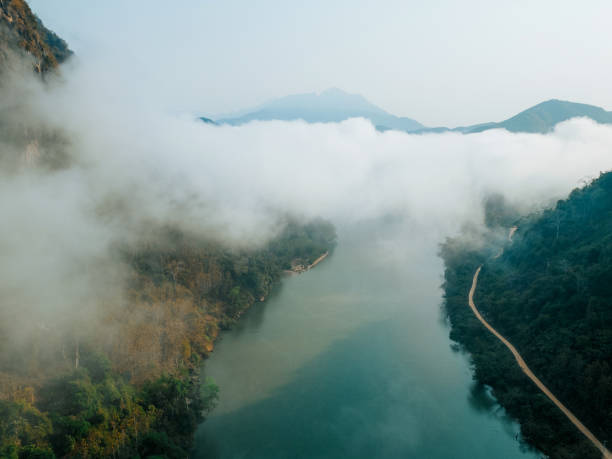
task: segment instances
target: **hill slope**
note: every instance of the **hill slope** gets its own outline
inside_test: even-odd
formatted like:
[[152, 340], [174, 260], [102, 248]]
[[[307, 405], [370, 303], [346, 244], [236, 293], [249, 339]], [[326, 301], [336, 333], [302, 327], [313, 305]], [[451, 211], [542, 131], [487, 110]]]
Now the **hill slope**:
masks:
[[394, 129], [412, 131], [425, 127], [413, 119], [393, 115], [368, 101], [361, 95], [347, 93], [339, 89], [333, 88], [318, 94], [312, 93], [292, 95], [277, 99], [247, 111], [247, 113], [237, 117], [225, 118], [216, 121], [221, 124], [239, 125], [255, 120], [296, 120], [301, 119], [310, 123], [319, 122], [339, 122], [350, 118], [361, 117], [371, 120], [374, 125], [383, 129]]
[[1, 0], [0, 5], [0, 69], [6, 65], [11, 53], [27, 54], [34, 59], [33, 65], [37, 72], [42, 73], [56, 67], [72, 54], [65, 41], [44, 26], [40, 19], [34, 15], [25, 1], [21, 0]]
[[536, 105], [525, 110], [510, 118], [500, 122], [488, 122], [475, 125], [458, 127], [452, 129], [444, 127], [426, 128], [418, 130], [416, 133], [459, 132], [467, 134], [481, 132], [492, 129], [505, 129], [511, 132], [538, 133], [546, 133], [552, 131], [556, 124], [577, 117], [586, 117], [602, 124], [612, 123], [612, 112], [605, 111], [603, 108], [591, 105], [553, 99]]
[[573, 191], [567, 200], [559, 201], [555, 208], [520, 220], [514, 242], [506, 247], [502, 256], [496, 259], [490, 257], [497, 249], [493, 247], [471, 248], [459, 240], [447, 241], [442, 251], [446, 266], [445, 283], [446, 309], [452, 324], [451, 337], [465, 346], [473, 356], [477, 380], [491, 386], [503, 406], [520, 421], [524, 438], [552, 457], [571, 458], [599, 457], [577, 432], [516, 368], [511, 355], [490, 337], [471, 315], [466, 305], [467, 292], [476, 265], [485, 262], [476, 293], [479, 307], [490, 323], [517, 347], [533, 371], [578, 418], [602, 441], [612, 441], [612, 235], [612, 173], [606, 173], [586, 188]]
[[[505, 129], [511, 132], [536, 133], [546, 133], [552, 131], [558, 123], [577, 117], [586, 117], [602, 124], [612, 123], [612, 113], [596, 106], [553, 99], [533, 106], [501, 122], [488, 122], [454, 128], [442, 127], [426, 127], [413, 119], [395, 116], [372, 104], [360, 95], [350, 94], [338, 89], [332, 88], [319, 94], [311, 93], [286, 96], [246, 111], [236, 116], [217, 119], [218, 124], [240, 125], [255, 120], [303, 120], [310, 123], [319, 122], [339, 122], [350, 118], [361, 117], [368, 119], [381, 131], [392, 129], [420, 134], [427, 133], [458, 132], [466, 134], [477, 133], [492, 129]], [[213, 122], [209, 118], [201, 117], [202, 121]]]
[[468, 128], [468, 132], [480, 132], [484, 130], [496, 128], [504, 128], [511, 132], [521, 132], [544, 133], [551, 131], [556, 124], [575, 117], [587, 117], [599, 123], [605, 124], [612, 123], [612, 112], [608, 112], [600, 107], [584, 104], [558, 100], [551, 100], [541, 103], [518, 114], [513, 117], [499, 123], [491, 123], [485, 126], [475, 126]]
[[[333, 248], [336, 235], [332, 225], [322, 221], [302, 222], [287, 217], [280, 221], [274, 238], [257, 247], [237, 248], [224, 243], [210, 231], [186, 231], [179, 223], [157, 222], [123, 228], [103, 250], [106, 263], [89, 254], [76, 255], [86, 243], [79, 242], [45, 257], [43, 276], [29, 276], [23, 287], [14, 285], [14, 278], [5, 276], [0, 289], [0, 458], [112, 457], [117, 458], [151, 457], [188, 458], [193, 432], [205, 413], [213, 407], [217, 392], [216, 385], [199, 381], [199, 369], [203, 359], [211, 353], [220, 329], [231, 326], [251, 305], [264, 300], [286, 270], [310, 265]], [[39, 119], [28, 98], [22, 97], [17, 82], [32, 75], [32, 68], [43, 76], [71, 54], [64, 41], [45, 28], [22, 0], [0, 0], [0, 111], [0, 170], [3, 181], [4, 205], [24, 207], [23, 212], [38, 212], [45, 207], [45, 198], [30, 179], [53, 181], [54, 190], [81, 176], [82, 166], [73, 163], [81, 147], [74, 148], [61, 120]], [[48, 275], [62, 264], [77, 265], [86, 259], [86, 271], [105, 264], [115, 273], [109, 277], [92, 273], [92, 281], [105, 288], [91, 290], [71, 275], [70, 284], [83, 288], [82, 301], [72, 304], [65, 289], [55, 288], [60, 281], [47, 279]], [[120, 206], [105, 206], [108, 190], [101, 190], [86, 218], [94, 227], [107, 228], [111, 221], [122, 221]], [[2, 245], [1, 272], [14, 271], [20, 262], [29, 267], [40, 263], [39, 252], [20, 251], [12, 257], [9, 242]], [[36, 227], [26, 245], [44, 240], [46, 245], [54, 244], [54, 231]], [[53, 213], [53, 219], [62, 219], [71, 213], [70, 222], [80, 222], [79, 211], [61, 211]], [[46, 291], [46, 287], [54, 293], [22, 297], [21, 290]], [[73, 235], [80, 223], [63, 225], [61, 232]], [[28, 178], [27, 199], [22, 188], [8, 185]], [[129, 202], [133, 196], [112, 191], [113, 199]], [[47, 85], [46, 78], [34, 78], [36, 84]], [[10, 227], [4, 234], [19, 232]]]

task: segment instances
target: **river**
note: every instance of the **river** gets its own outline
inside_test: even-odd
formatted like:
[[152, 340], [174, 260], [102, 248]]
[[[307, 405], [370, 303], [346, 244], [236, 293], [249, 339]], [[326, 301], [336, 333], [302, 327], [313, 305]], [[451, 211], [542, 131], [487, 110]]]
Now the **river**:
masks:
[[437, 254], [437, 242], [434, 237], [379, 227], [366, 225], [367, 229], [342, 231], [335, 252], [310, 272], [286, 278], [265, 303], [258, 303], [244, 315], [233, 330], [225, 332], [203, 371], [204, 377], [212, 377], [220, 388], [220, 404], [197, 431], [193, 457], [198, 458], [376, 458], [489, 459], [536, 458], [541, 456], [517, 442], [518, 425], [508, 418], [486, 389], [473, 383], [468, 356], [453, 349], [441, 310], [443, 265]]

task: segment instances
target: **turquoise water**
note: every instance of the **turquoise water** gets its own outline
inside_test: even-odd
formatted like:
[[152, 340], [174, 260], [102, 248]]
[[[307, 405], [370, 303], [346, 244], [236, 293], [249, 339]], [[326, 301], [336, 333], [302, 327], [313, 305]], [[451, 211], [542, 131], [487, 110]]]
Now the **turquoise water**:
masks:
[[219, 405], [197, 432], [194, 458], [445, 458], [470, 459], [535, 458], [539, 455], [522, 447], [517, 439], [518, 426], [509, 420], [485, 389], [473, 383], [467, 356], [453, 350], [441, 309], [442, 263], [436, 255], [437, 247], [435, 241], [382, 231], [348, 231], [342, 234], [336, 251], [316, 268], [304, 274], [287, 278], [268, 300], [253, 307], [232, 331], [225, 332], [202, 373], [215, 379], [221, 390]]

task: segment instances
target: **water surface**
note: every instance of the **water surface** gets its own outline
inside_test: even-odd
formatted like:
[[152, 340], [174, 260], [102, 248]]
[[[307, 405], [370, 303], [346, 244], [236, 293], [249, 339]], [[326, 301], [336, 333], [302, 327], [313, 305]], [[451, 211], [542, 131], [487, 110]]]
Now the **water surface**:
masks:
[[440, 317], [442, 265], [434, 238], [409, 236], [401, 231], [344, 231], [334, 254], [308, 273], [288, 278], [265, 303], [254, 306], [233, 330], [225, 333], [204, 369], [204, 375], [214, 378], [220, 388], [220, 404], [196, 433], [195, 458], [418, 458], [447, 459], [536, 458], [537, 454], [522, 447], [517, 440], [518, 426], [508, 419], [486, 390], [473, 383], [467, 356], [452, 350], [447, 326]]

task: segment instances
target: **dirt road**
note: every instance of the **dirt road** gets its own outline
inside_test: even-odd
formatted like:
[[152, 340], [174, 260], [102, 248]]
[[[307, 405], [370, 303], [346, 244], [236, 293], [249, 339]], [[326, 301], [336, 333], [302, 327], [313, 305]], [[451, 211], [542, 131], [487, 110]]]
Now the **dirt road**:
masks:
[[591, 433], [589, 429], [582, 424], [571, 411], [564, 406], [552, 393], [532, 372], [514, 346], [487, 322], [481, 315], [476, 307], [473, 299], [477, 284], [478, 279], [482, 266], [479, 266], [475, 273], [468, 298], [470, 307], [480, 322], [508, 348], [512, 353], [521, 369], [536, 385], [568, 418], [602, 453], [604, 459], [612, 459], [612, 453]]

